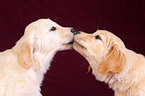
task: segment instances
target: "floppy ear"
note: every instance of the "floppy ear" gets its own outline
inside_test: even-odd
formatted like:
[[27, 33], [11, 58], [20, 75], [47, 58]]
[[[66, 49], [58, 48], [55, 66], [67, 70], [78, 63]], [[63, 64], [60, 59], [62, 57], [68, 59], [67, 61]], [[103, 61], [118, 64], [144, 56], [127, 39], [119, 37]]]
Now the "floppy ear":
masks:
[[24, 41], [22, 45], [22, 48], [19, 59], [19, 64], [24, 68], [27, 70], [30, 69], [33, 63], [33, 44], [31, 44], [30, 40], [26, 40], [28, 41]]
[[117, 45], [114, 45], [111, 50], [111, 51], [104, 60], [100, 63], [98, 67], [98, 71], [96, 72], [103, 74], [105, 74], [109, 72], [118, 73], [120, 73], [123, 69], [123, 67], [126, 62], [125, 55], [124, 55], [122, 51], [121, 53], [121, 51]]

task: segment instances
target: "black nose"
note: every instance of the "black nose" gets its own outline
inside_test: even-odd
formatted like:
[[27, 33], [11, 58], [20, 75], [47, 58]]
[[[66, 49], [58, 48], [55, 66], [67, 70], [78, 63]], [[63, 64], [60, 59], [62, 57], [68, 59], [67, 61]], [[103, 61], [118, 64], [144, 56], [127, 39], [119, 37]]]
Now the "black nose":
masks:
[[70, 31], [73, 33], [75, 33], [75, 29], [73, 27]]
[[80, 34], [80, 32], [75, 30], [73, 27], [70, 31], [75, 35], [78, 34]]
[[78, 31], [74, 33], [76, 34], [74, 35], [78, 34], [82, 34]]

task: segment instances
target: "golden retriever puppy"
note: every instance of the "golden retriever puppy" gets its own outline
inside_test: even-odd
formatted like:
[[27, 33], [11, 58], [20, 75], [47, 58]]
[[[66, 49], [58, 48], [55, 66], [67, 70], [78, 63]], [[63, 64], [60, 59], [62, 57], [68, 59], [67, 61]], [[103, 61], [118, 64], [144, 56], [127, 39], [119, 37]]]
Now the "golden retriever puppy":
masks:
[[72, 47], [73, 46], [67, 43], [71, 42], [73, 39], [73, 33], [71, 32], [71, 28], [66, 28], [62, 27], [49, 19], [41, 19], [31, 23], [31, 24], [26, 27], [24, 35], [20, 39], [12, 49], [9, 49], [3, 52], [0, 52], [0, 96], [42, 96], [40, 92], [41, 91], [40, 87], [43, 80], [43, 77], [50, 65], [51, 61], [53, 57], [57, 51], [62, 50], [68, 49]]
[[87, 59], [92, 69], [92, 73], [93, 73], [97, 80], [102, 81], [109, 84], [109, 87], [113, 89], [115, 92], [115, 96], [145, 96], [145, 58], [143, 55], [139, 54], [136, 53], [126, 48], [122, 40], [113, 34], [107, 31], [103, 30], [96, 30], [98, 31], [92, 34], [89, 34], [82, 32], [81, 33], [76, 35], [74, 38], [75, 41], [73, 45], [74, 49], [77, 51]]

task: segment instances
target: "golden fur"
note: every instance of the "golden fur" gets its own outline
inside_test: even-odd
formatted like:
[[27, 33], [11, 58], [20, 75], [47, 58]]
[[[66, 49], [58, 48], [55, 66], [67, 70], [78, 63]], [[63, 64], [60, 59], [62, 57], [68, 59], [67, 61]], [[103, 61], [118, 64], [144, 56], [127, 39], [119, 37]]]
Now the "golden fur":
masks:
[[74, 37], [75, 42], [74, 42], [73, 46], [76, 51], [77, 51], [87, 59], [92, 69], [92, 73], [93, 73], [97, 80], [102, 81], [109, 84], [109, 87], [113, 89], [115, 92], [115, 96], [145, 96], [145, 58], [143, 55], [139, 54], [136, 53], [126, 48], [122, 40], [113, 34], [107, 31], [103, 30], [97, 30], [95, 33], [91, 34], [89, 34], [82, 32]]
[[[50, 65], [52, 59], [56, 52], [60, 50], [64, 50], [68, 49], [72, 47], [72, 45], [67, 44], [72, 41], [74, 35], [70, 32], [71, 28], [66, 28], [62, 27], [49, 19], [41, 19], [32, 23], [26, 27], [25, 32], [25, 33], [12, 49], [9, 49], [3, 52], [0, 52], [0, 96], [42, 96], [40, 92], [41, 91], [40, 87], [43, 80], [43, 77]], [[51, 30], [52, 26], [56, 28], [56, 30]]]

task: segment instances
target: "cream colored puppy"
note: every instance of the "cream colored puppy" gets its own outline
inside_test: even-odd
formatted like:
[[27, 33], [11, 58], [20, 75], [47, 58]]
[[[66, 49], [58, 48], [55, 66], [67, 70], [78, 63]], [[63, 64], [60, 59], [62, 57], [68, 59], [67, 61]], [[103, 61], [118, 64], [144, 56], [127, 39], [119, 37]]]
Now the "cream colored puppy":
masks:
[[98, 31], [92, 34], [89, 34], [82, 32], [79, 34], [75, 36], [75, 41], [73, 45], [74, 49], [77, 51], [87, 59], [92, 69], [92, 72], [95, 76], [97, 80], [104, 81], [104, 82], [109, 84], [109, 87], [113, 89], [115, 92], [115, 96], [145, 96], [145, 58], [143, 55], [139, 54], [136, 53], [126, 48], [124, 44], [121, 40], [120, 38], [109, 32], [104, 30], [98, 30]]
[[51, 61], [53, 57], [57, 51], [62, 50], [68, 49], [72, 47], [72, 45], [68, 44], [68, 43], [72, 41], [73, 37], [73, 33], [70, 32], [71, 28], [66, 28], [62, 27], [49, 19], [41, 19], [34, 22], [27, 26], [25, 30], [25, 34], [22, 37], [16, 44], [13, 48], [0, 53], [0, 96], [42, 96], [40, 92], [41, 91], [40, 87], [43, 80], [43, 77], [50, 65]]

